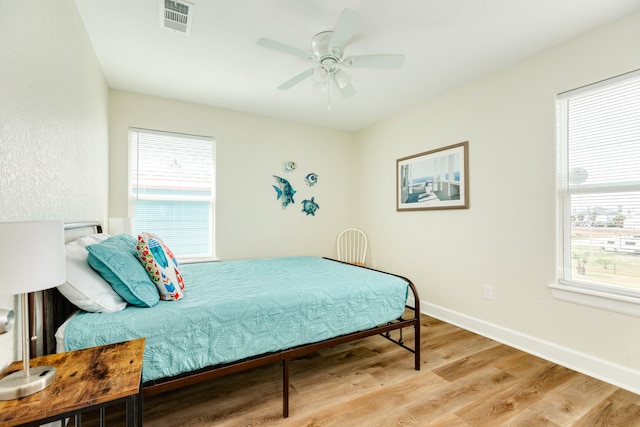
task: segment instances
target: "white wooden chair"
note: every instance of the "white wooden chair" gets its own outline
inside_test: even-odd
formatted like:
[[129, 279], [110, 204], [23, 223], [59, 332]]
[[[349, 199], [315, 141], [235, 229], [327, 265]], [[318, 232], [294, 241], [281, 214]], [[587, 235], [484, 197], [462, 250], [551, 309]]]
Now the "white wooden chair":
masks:
[[338, 260], [358, 265], [364, 266], [368, 245], [368, 241], [364, 232], [358, 229], [351, 228], [343, 230], [338, 236], [337, 241], [337, 246]]

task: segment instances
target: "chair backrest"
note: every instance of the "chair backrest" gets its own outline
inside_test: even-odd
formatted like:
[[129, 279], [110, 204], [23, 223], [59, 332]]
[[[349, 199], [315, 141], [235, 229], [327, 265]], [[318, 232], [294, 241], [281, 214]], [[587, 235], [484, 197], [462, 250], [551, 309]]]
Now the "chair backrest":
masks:
[[341, 261], [364, 266], [368, 245], [368, 241], [364, 232], [358, 229], [351, 228], [343, 230], [338, 236], [337, 241], [337, 247], [338, 259]]

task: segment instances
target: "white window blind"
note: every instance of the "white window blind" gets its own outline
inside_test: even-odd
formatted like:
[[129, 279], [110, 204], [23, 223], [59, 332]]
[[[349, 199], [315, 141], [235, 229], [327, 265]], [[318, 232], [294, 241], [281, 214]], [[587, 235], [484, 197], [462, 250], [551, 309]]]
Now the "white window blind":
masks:
[[146, 230], [159, 236], [179, 258], [205, 257], [210, 258], [214, 256], [213, 243], [214, 174], [214, 164], [215, 142], [212, 138], [132, 128], [129, 132], [130, 162], [130, 192], [134, 214], [134, 232], [137, 234]]
[[594, 293], [610, 294], [625, 299], [637, 299], [640, 304], [640, 71], [627, 74], [559, 95], [557, 101], [558, 146], [560, 242], [560, 283], [585, 289]]

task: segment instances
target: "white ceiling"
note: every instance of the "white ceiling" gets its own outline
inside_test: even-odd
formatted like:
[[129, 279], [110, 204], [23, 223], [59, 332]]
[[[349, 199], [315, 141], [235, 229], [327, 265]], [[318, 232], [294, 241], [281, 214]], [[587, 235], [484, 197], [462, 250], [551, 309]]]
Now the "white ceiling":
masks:
[[[109, 86], [113, 88], [344, 130], [359, 130], [454, 87], [461, 85], [559, 44], [569, 39], [640, 9], [640, 0], [277, 0], [192, 0], [195, 12], [190, 36], [161, 28], [159, 9], [164, 0], [75, 0]], [[277, 86], [313, 65], [301, 58], [256, 45], [259, 37], [266, 37], [310, 52], [310, 37], [319, 32], [333, 29], [342, 10], [348, 7], [362, 14], [362, 22], [345, 51], [345, 55], [400, 53], [405, 54], [405, 63], [401, 69], [347, 69], [357, 94], [345, 99], [338, 93], [329, 98], [325, 87], [310, 78], [286, 91], [278, 90]]]

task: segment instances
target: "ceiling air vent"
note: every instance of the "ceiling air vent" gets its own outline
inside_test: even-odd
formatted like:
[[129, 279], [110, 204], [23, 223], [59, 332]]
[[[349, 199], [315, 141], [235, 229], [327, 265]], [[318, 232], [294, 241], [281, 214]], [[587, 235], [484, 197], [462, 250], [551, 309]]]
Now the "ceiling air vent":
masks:
[[194, 4], [185, 1], [167, 0], [160, 0], [160, 12], [161, 26], [167, 29], [187, 34], [190, 34], [193, 15]]

